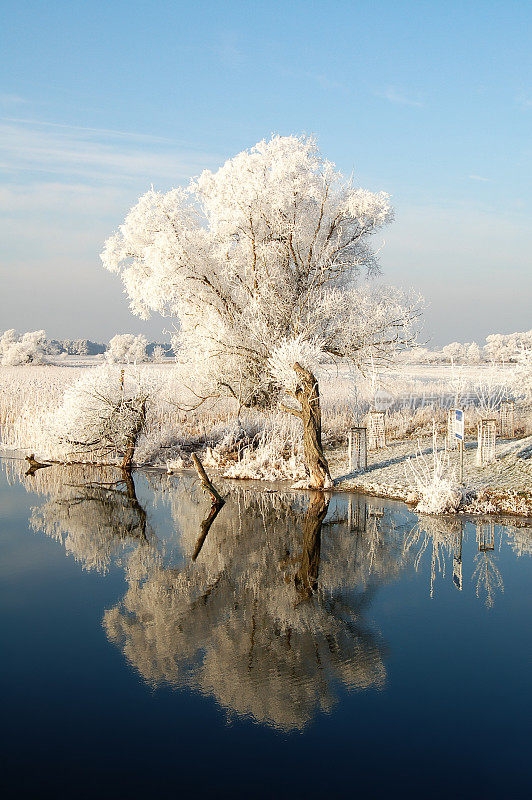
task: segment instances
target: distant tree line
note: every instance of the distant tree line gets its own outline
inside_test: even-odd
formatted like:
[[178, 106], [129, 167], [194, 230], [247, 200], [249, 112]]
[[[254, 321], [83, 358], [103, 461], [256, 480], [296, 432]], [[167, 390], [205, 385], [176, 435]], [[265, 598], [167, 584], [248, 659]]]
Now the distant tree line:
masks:
[[457, 364], [502, 363], [519, 363], [522, 359], [523, 353], [532, 350], [532, 330], [522, 332], [517, 332], [509, 334], [491, 334], [486, 337], [485, 344], [481, 346], [475, 342], [452, 342], [439, 349], [432, 350], [424, 347], [418, 347], [406, 352], [402, 356], [402, 360], [407, 363], [444, 364], [453, 363]]
[[[170, 357], [174, 355], [171, 344], [167, 343], [149, 342], [142, 335], [136, 337], [132, 334], [122, 334], [112, 338], [109, 344], [94, 342], [88, 339], [77, 339], [73, 340], [67, 339], [60, 340], [54, 339], [50, 340], [46, 340], [45, 348], [45, 352], [51, 355], [65, 354], [69, 355], [92, 356], [104, 354], [110, 350], [111, 343], [118, 338], [123, 339], [126, 337], [134, 339], [138, 349], [137, 341], [142, 340], [140, 345], [143, 349], [142, 354], [137, 352], [138, 360], [153, 360], [154, 354], [163, 358]], [[127, 346], [124, 343], [124, 354], [127, 350]]]
[[148, 342], [144, 335], [120, 334], [113, 337], [108, 344], [94, 342], [88, 339], [47, 339], [45, 330], [31, 331], [19, 335], [13, 328], [0, 333], [0, 366], [17, 366], [27, 364], [47, 364], [50, 356], [68, 355], [75, 356], [96, 356], [105, 354], [107, 360], [111, 363], [136, 363], [144, 361], [161, 362], [175, 354], [170, 343]]

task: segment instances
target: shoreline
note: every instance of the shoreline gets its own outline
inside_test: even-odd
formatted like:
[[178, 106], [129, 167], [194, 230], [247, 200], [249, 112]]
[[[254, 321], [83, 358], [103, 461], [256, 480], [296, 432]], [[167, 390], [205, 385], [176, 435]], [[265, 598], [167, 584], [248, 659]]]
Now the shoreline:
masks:
[[[502, 516], [530, 520], [532, 516], [532, 489], [499, 486], [491, 488], [489, 486], [475, 487], [464, 488], [464, 500], [456, 510], [423, 515], [435, 517], [476, 516], [488, 516], [496, 518]], [[356, 494], [404, 503], [410, 511], [416, 513], [416, 506], [420, 499], [420, 495], [413, 487], [392, 482], [369, 480], [373, 472], [382, 472], [383, 468], [377, 464], [368, 465], [368, 471], [353, 473], [344, 472], [333, 477], [333, 487], [324, 491], [329, 494]], [[295, 479], [284, 479], [275, 481], [244, 479], [224, 476], [222, 469], [210, 467], [208, 471], [215, 481], [220, 481], [229, 486], [233, 484], [245, 487], [253, 491], [268, 493], [282, 492], [323, 491], [294, 485]], [[185, 466], [170, 471], [162, 464], [145, 464], [134, 465], [132, 472], [165, 474], [169, 476], [192, 473], [196, 474], [192, 467]], [[121, 470], [120, 466], [115, 464], [97, 464], [89, 462], [65, 462], [43, 459], [50, 467], [91, 466], [96, 468]], [[24, 451], [0, 448], [0, 460], [26, 462]], [[331, 463], [338, 467], [342, 462], [345, 448], [330, 451]], [[381, 455], [405, 443], [397, 442], [376, 453]]]

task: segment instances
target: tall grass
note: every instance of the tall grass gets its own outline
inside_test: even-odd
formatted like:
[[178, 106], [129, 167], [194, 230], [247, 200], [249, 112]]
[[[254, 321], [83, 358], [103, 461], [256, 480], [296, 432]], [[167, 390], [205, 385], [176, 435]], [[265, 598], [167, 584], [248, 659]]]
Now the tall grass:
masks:
[[[194, 411], [186, 411], [190, 398], [182, 385], [176, 368], [171, 364], [142, 364], [137, 369], [149, 371], [150, 377], [162, 387], [151, 402], [145, 430], [137, 446], [136, 462], [161, 464], [193, 449], [214, 451], [233, 432], [237, 424], [246, 431], [247, 443], [238, 450], [238, 461], [243, 461], [242, 476], [251, 465], [266, 472], [279, 453], [285, 453], [284, 461], [291, 461], [293, 478], [299, 475], [298, 457], [301, 437], [300, 423], [279, 412], [264, 413], [250, 410], [237, 416], [236, 404], [231, 401], [209, 401]], [[326, 449], [344, 445], [349, 427], [365, 422], [368, 411], [384, 398], [387, 409], [386, 427], [388, 440], [431, 436], [434, 418], [440, 432], [445, 433], [448, 402], [455, 389], [451, 372], [440, 368], [441, 378], [434, 381], [434, 370], [429, 378], [409, 373], [410, 366], [379, 376], [377, 397], [373, 377], [366, 378], [345, 368], [328, 368], [319, 376], [323, 419], [323, 438]], [[63, 455], [50, 437], [49, 414], [61, 405], [64, 393], [88, 367], [26, 365], [17, 367], [0, 367], [0, 443], [3, 447], [35, 453], [43, 458], [60, 459]], [[473, 434], [478, 420], [485, 410], [490, 397], [498, 398], [507, 379], [504, 374], [478, 376], [477, 371], [460, 380], [461, 399], [477, 397], [477, 405], [469, 405], [466, 416], [467, 430]]]

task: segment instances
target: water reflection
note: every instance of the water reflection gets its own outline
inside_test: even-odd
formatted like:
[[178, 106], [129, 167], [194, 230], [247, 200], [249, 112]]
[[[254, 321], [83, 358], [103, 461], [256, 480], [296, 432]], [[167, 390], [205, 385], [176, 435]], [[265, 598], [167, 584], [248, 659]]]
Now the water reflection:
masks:
[[123, 568], [128, 587], [121, 601], [104, 613], [103, 626], [108, 639], [120, 647], [129, 663], [150, 686], [189, 687], [213, 698], [228, 711], [286, 730], [303, 728], [319, 711], [328, 711], [335, 705], [338, 688], [379, 689], [386, 683], [386, 646], [370, 619], [371, 603], [380, 586], [393, 580], [410, 565], [419, 570], [429, 558], [429, 593], [433, 596], [438, 575], [445, 579], [446, 563], [452, 564], [451, 578], [457, 589], [463, 590], [463, 542], [474, 529], [478, 551], [470, 568], [475, 593], [491, 606], [504, 585], [496, 560], [505, 532], [516, 555], [530, 553], [530, 531], [515, 526], [506, 528], [481, 520], [466, 524], [458, 517], [422, 519], [376, 499], [353, 496], [329, 500], [322, 494], [264, 493], [232, 486], [225, 507], [215, 515], [194, 476], [149, 475], [132, 478], [119, 472], [88, 467], [51, 468], [23, 478], [12, 464], [10, 474], [46, 500], [32, 511], [31, 527], [62, 542], [65, 548], [86, 569], [104, 572], [117, 565]]
[[106, 573], [114, 557], [118, 556], [126, 542], [135, 541], [143, 548], [148, 542], [151, 534], [145, 510], [138, 501], [134, 482], [130, 474], [103, 474], [98, 470], [79, 470], [69, 470], [69, 479], [73, 482], [63, 483], [52, 492], [49, 500], [40, 507], [34, 509], [29, 523], [36, 532], [41, 531], [62, 542], [66, 550], [87, 569], [94, 569]]

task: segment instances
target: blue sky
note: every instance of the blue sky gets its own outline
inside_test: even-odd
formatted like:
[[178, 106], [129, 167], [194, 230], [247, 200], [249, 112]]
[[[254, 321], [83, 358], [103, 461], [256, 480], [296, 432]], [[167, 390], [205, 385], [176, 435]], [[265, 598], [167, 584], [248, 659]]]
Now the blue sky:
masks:
[[419, 288], [427, 298], [426, 335], [435, 343], [483, 338], [489, 333], [531, 329], [532, 93], [532, 4], [528, 2], [263, 2], [29, 2], [3, 2], [0, 92], [0, 328], [46, 328], [50, 336], [106, 339], [116, 332], [141, 331], [159, 339], [166, 324], [159, 318], [143, 324], [130, 314], [118, 279], [102, 270], [98, 256], [103, 243], [141, 193], [151, 186], [167, 189], [274, 133], [315, 133], [324, 154], [366, 187], [391, 193], [397, 220], [383, 235], [382, 265], [387, 282]]

